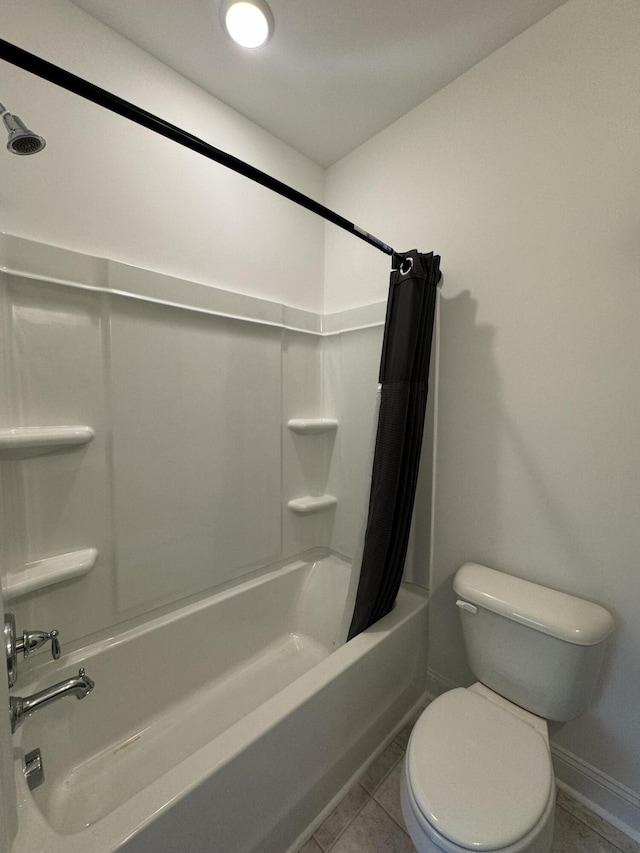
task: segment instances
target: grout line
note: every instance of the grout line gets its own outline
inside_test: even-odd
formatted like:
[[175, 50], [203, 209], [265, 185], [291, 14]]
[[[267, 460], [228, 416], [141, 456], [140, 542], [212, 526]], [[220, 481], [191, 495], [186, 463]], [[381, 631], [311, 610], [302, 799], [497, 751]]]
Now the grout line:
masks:
[[[375, 801], [383, 810], [396, 824], [403, 832], [408, 837], [408, 833], [406, 829], [385, 807], [381, 802], [377, 800], [375, 794], [371, 796]], [[390, 770], [388, 774], [376, 789], [377, 792], [384, 782], [393, 771], [404, 759], [407, 750], [399, 744], [396, 744], [402, 749], [402, 755]], [[395, 739], [393, 742], [396, 743]]]
[[[323, 853], [329, 853], [356, 818], [368, 803], [372, 800], [382, 809], [405, 834], [407, 834], [405, 829], [393, 817], [375, 797], [375, 793], [379, 790], [390, 775], [397, 766], [403, 759], [406, 750], [398, 744], [395, 744], [402, 750], [402, 754], [394, 764], [389, 769], [376, 786], [373, 792], [370, 792], [360, 784], [360, 781], [356, 781], [352, 787], [356, 785], [360, 786], [367, 796], [367, 798], [345, 826], [326, 851], [324, 849], [318, 840], [313, 836], [319, 846], [323, 849]], [[396, 743], [394, 739], [391, 743]]]
[[384, 805], [377, 800], [376, 801], [374, 796], [374, 800], [387, 815], [387, 816], [391, 818], [394, 823], [401, 829], [404, 834], [408, 836], [408, 833], [405, 827], [386, 809]]
[[339, 840], [344, 834], [356, 818], [372, 798], [368, 791], [362, 787], [358, 781], [351, 787], [360, 786], [366, 795], [366, 799], [360, 807], [355, 813], [342, 830], [336, 837], [325, 852], [324, 849], [318, 840], [313, 836], [317, 844], [323, 851], [323, 853], [329, 853], [335, 846]]
[[404, 755], [405, 750], [399, 744], [395, 744], [395, 740], [390, 743], [392, 743], [399, 747], [403, 751], [403, 756], [399, 757], [397, 761], [392, 765], [384, 776], [380, 780], [373, 790], [369, 795], [375, 799], [375, 794], [382, 786], [392, 772], [401, 761]]

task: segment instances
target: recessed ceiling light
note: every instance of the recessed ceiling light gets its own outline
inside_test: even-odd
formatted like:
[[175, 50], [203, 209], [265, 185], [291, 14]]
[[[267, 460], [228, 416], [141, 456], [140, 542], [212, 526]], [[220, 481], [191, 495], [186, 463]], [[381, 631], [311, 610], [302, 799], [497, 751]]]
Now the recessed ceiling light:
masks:
[[241, 46], [251, 50], [264, 46], [270, 38], [274, 28], [273, 14], [264, 0], [224, 0], [220, 9], [220, 16], [223, 27], [232, 40]]

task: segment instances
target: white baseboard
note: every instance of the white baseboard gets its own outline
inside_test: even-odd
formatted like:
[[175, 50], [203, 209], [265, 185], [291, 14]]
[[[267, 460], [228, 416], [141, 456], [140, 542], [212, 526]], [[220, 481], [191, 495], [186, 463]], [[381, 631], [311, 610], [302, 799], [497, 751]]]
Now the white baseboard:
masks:
[[556, 780], [559, 787], [587, 808], [614, 826], [635, 841], [640, 843], [640, 795], [606, 774], [559, 746], [552, 743], [552, 755]]
[[[640, 794], [636, 792], [579, 758], [562, 747], [552, 743], [552, 755], [556, 780], [559, 787], [591, 811], [640, 844]], [[460, 686], [429, 667], [427, 675], [426, 689], [428, 697], [431, 701], [447, 691]]]

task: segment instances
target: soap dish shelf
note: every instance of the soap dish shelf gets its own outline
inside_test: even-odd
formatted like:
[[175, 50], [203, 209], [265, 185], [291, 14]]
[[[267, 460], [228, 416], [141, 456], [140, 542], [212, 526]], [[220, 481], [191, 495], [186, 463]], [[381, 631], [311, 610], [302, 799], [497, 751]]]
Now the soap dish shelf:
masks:
[[91, 427], [84, 425], [64, 425], [56, 426], [21, 427], [0, 429], [0, 457], [12, 459], [24, 458], [44, 454], [67, 447], [83, 445], [91, 441], [95, 434]]
[[336, 505], [338, 499], [334, 496], [329, 494], [325, 494], [320, 496], [305, 496], [290, 500], [288, 504], [289, 509], [298, 514], [309, 514], [318, 512]]
[[289, 429], [294, 433], [308, 435], [325, 433], [336, 430], [338, 426], [338, 420], [330, 418], [297, 418], [288, 420], [287, 425]]
[[27, 563], [21, 570], [8, 572], [5, 578], [3, 593], [5, 600], [15, 599], [33, 591], [45, 588], [87, 574], [94, 566], [98, 557], [98, 550], [94, 548], [87, 548]]

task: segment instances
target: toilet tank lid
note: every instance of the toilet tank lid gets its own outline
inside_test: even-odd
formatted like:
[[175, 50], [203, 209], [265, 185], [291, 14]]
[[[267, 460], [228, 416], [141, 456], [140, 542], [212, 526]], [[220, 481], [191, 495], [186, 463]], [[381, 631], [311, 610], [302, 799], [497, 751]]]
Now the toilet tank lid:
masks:
[[613, 631], [614, 621], [610, 613], [602, 606], [586, 600], [518, 578], [476, 563], [465, 563], [457, 572], [454, 579], [454, 591], [464, 600], [518, 622], [538, 631], [577, 645], [594, 645], [605, 639]]

